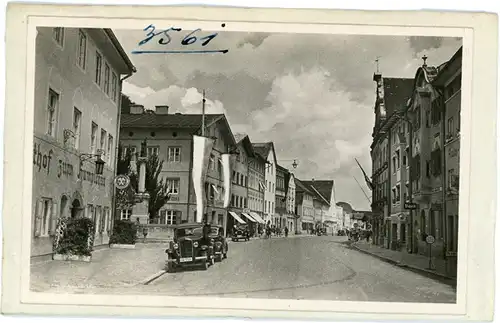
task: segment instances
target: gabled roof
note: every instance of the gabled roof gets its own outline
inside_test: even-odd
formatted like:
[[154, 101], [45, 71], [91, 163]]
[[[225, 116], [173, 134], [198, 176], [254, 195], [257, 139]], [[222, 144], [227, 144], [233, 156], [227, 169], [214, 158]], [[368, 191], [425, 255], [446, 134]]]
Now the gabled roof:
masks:
[[412, 95], [414, 83], [414, 78], [389, 78], [383, 77], [384, 95], [384, 106], [386, 110], [386, 115], [387, 117], [391, 116], [394, 112], [405, 108], [408, 100]]
[[[120, 128], [182, 128], [197, 129], [202, 126], [202, 114], [157, 114], [153, 111], [149, 111], [141, 114], [122, 114], [120, 121]], [[206, 125], [224, 117], [224, 114], [205, 114], [205, 123]]]
[[247, 154], [251, 157], [255, 157], [255, 151], [251, 142], [248, 135], [244, 133], [235, 133], [234, 136], [236, 144], [241, 144], [247, 152]]
[[314, 193], [310, 191], [310, 190], [306, 185], [302, 183], [302, 181], [297, 178], [294, 178], [295, 183], [296, 187], [296, 192], [299, 193], [303, 193], [305, 192], [311, 195], [314, 195]]
[[252, 143], [253, 147], [255, 152], [260, 155], [266, 160], [267, 160], [269, 153], [270, 150], [274, 151], [273, 152], [273, 156], [276, 163], [277, 161], [273, 142], [266, 142], [264, 143]]
[[330, 204], [330, 199], [331, 197], [334, 184], [334, 180], [316, 180], [312, 181], [301, 181], [306, 185], [308, 185], [314, 188], [317, 192], [321, 194], [322, 198], [329, 202]]

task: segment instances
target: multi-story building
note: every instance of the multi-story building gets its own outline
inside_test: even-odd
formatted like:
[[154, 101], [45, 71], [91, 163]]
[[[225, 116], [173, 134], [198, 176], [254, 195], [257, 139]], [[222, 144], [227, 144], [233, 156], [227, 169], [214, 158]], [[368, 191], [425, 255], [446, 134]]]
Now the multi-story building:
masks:
[[444, 208], [443, 212], [445, 215], [445, 246], [447, 262], [450, 265], [448, 269], [450, 273], [456, 273], [457, 263], [458, 234], [459, 182], [460, 154], [460, 122], [461, 100], [461, 88], [462, 46], [447, 63], [442, 69], [433, 81], [433, 85], [439, 90], [440, 95], [433, 108], [439, 108], [444, 115], [442, 122], [443, 135], [442, 137], [444, 173], [443, 171], [444, 195]]
[[[412, 253], [428, 254], [428, 248], [432, 248], [434, 256], [439, 257], [443, 255], [444, 234], [443, 197], [443, 173], [442, 138], [443, 134], [442, 123], [442, 111], [439, 107], [439, 94], [432, 84], [433, 80], [445, 64], [438, 67], [428, 67], [424, 57], [424, 64], [418, 68], [416, 73], [412, 98], [408, 105], [407, 114], [411, 120], [412, 140], [412, 146], [410, 170], [410, 177], [412, 188], [412, 197], [417, 206], [413, 218], [414, 228], [416, 232], [413, 236]], [[435, 239], [434, 244], [430, 245], [426, 242], [427, 235], [432, 235]]]
[[273, 142], [267, 142], [265, 143], [253, 143], [254, 150], [259, 154], [266, 160], [265, 175], [265, 181], [264, 185], [265, 189], [264, 204], [264, 218], [265, 222], [271, 224], [271, 225], [275, 223], [275, 201], [276, 179], [276, 164], [277, 166], [275, 151]]
[[231, 164], [232, 166], [232, 180], [231, 199], [229, 213], [232, 217], [228, 218], [228, 228], [233, 228], [237, 221], [241, 223], [242, 220], [248, 224], [251, 232], [255, 233], [257, 228], [258, 221], [250, 215], [250, 206], [249, 197], [250, 185], [249, 181], [250, 175], [250, 160], [256, 157], [253, 147], [247, 135], [238, 133], [234, 135], [237, 144], [237, 148], [233, 155]]
[[355, 221], [353, 216], [355, 212], [351, 205], [349, 203], [345, 202], [338, 202], [337, 205], [338, 206], [343, 209], [342, 210], [342, 224], [341, 229], [352, 229], [354, 225]]
[[[263, 228], [265, 224], [264, 218], [265, 218], [264, 212], [265, 208], [265, 194], [266, 190], [265, 183], [266, 159], [254, 151], [253, 156], [249, 157], [248, 164], [249, 176], [248, 187], [249, 211], [251, 216], [259, 222], [259, 228]], [[245, 142], [245, 145], [252, 145], [250, 138], [247, 136], [241, 140]]]
[[[95, 221], [95, 244], [107, 244], [112, 222], [112, 204], [114, 188], [116, 145], [118, 138], [118, 123], [120, 111], [121, 76], [133, 74], [135, 69], [125, 52], [110, 29], [48, 28], [38, 27], [36, 39], [35, 74], [33, 177], [33, 206], [31, 256], [49, 255], [53, 252], [52, 242], [56, 227], [57, 219], [61, 217], [78, 217], [87, 216]], [[96, 158], [105, 162], [102, 174], [96, 171]]]
[[287, 172], [285, 175], [286, 199], [286, 205], [287, 225], [289, 230], [289, 234], [295, 234], [299, 228], [298, 223], [298, 217], [296, 213], [295, 202], [296, 204], [296, 190], [295, 177], [293, 173]]
[[[155, 111], [146, 110], [141, 106], [132, 106], [129, 114], [123, 114], [121, 118], [120, 133], [120, 143], [124, 148], [138, 151], [142, 141], [147, 140], [147, 148], [148, 154], [156, 154], [163, 163], [160, 176], [167, 182], [171, 192], [170, 200], [160, 210], [158, 219], [153, 219], [155, 223], [170, 225], [194, 221], [196, 217], [196, 198], [193, 186], [192, 179], [193, 135], [202, 135], [202, 114], [170, 114], [168, 106], [157, 106]], [[224, 187], [221, 154], [233, 152], [236, 147], [236, 143], [226, 118], [223, 114], [207, 114], [205, 118], [205, 136], [210, 137], [215, 141], [211, 153], [205, 182], [206, 204], [205, 214], [211, 223], [223, 225], [227, 234], [227, 212], [223, 207]], [[130, 210], [120, 210], [121, 217], [130, 217]], [[239, 199], [237, 203], [245, 204], [244, 200]]]
[[390, 78], [384, 77], [379, 73], [375, 73], [373, 79], [376, 84], [376, 97], [374, 110], [375, 116], [375, 123], [372, 134], [373, 140], [371, 146], [372, 170], [372, 209], [373, 215], [372, 219], [373, 243], [382, 245], [388, 248], [392, 245], [396, 246], [396, 240], [406, 240], [406, 223], [408, 211], [403, 210], [405, 198], [408, 194], [405, 177], [406, 171], [409, 164], [408, 153], [408, 142], [404, 134], [409, 129], [401, 116], [411, 95], [413, 84], [413, 79], [401, 78]]
[[314, 207], [313, 200], [315, 195], [306, 185], [302, 183], [299, 179], [295, 178], [296, 194], [296, 199], [295, 204], [296, 208], [296, 212], [298, 219], [296, 227], [297, 227], [296, 233], [310, 233], [314, 228]]
[[337, 228], [337, 222], [338, 214], [342, 212], [341, 208], [337, 206], [335, 197], [334, 182], [333, 180], [316, 180], [314, 179], [310, 181], [300, 181], [305, 185], [315, 194], [315, 221], [320, 223], [325, 229], [326, 227], [328, 233], [333, 233]]
[[287, 210], [286, 192], [287, 188], [285, 184], [285, 180], [289, 173], [287, 169], [281, 166], [277, 165], [276, 170], [276, 177], [275, 200], [275, 212], [276, 216], [273, 224], [277, 226], [276, 227], [284, 229], [287, 225], [288, 221]]

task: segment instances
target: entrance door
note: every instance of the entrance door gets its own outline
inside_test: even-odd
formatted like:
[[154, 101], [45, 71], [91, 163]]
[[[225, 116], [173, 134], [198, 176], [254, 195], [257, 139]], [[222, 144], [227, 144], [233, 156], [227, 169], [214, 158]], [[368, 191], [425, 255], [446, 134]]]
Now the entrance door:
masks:
[[71, 210], [71, 218], [76, 218], [80, 217], [82, 210], [81, 204], [80, 204], [79, 200], [75, 199], [72, 203]]
[[66, 217], [68, 203], [68, 199], [66, 195], [64, 195], [61, 197], [60, 210], [60, 218]]
[[398, 237], [397, 234], [397, 225], [398, 224], [394, 223], [392, 225], [392, 232], [391, 236], [392, 244], [392, 249], [395, 249], [396, 242]]

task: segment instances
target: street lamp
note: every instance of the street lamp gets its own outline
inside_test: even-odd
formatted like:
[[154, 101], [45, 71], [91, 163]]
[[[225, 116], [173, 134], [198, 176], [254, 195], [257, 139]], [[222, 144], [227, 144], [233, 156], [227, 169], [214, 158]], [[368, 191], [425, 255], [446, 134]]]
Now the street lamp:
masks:
[[81, 154], [80, 157], [80, 168], [81, 170], [83, 166], [83, 162], [94, 157], [97, 157], [95, 164], [96, 168], [95, 169], [95, 173], [98, 175], [102, 175], [103, 173], [105, 162], [101, 157], [101, 156], [100, 152], [99, 154]]
[[292, 166], [295, 170], [298, 166], [298, 161], [295, 159], [291, 160], [280, 160], [283, 161], [293, 161]]

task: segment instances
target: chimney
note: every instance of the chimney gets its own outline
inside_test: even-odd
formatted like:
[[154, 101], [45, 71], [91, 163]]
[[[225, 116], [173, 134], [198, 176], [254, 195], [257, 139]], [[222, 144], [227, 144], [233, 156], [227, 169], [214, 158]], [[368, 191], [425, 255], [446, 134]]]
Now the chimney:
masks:
[[144, 106], [140, 105], [133, 105], [131, 106], [130, 107], [130, 114], [143, 114], [144, 112]]
[[159, 115], [167, 115], [168, 113], [169, 106], [165, 105], [159, 105], [155, 106], [155, 113]]

